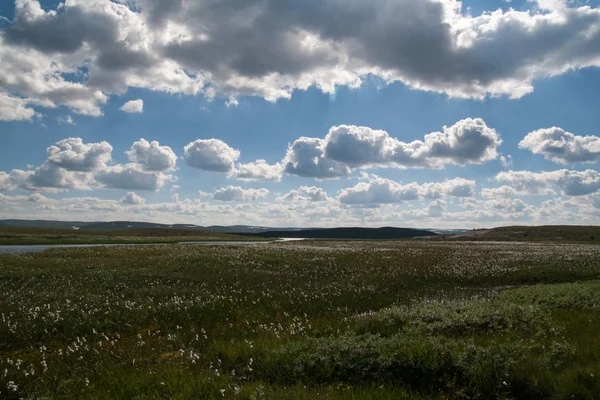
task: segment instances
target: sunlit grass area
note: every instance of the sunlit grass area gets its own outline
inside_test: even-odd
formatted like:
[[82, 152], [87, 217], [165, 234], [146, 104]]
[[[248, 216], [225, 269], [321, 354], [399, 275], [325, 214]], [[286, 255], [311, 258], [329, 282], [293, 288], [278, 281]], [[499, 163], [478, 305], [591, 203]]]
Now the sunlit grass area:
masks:
[[0, 255], [0, 398], [153, 399], [157, 398], [324, 399], [489, 399], [493, 398], [552, 399], [600, 399], [600, 246], [522, 243], [367, 242], [297, 242], [226, 246], [160, 245], [147, 247], [63, 249], [31, 254]]

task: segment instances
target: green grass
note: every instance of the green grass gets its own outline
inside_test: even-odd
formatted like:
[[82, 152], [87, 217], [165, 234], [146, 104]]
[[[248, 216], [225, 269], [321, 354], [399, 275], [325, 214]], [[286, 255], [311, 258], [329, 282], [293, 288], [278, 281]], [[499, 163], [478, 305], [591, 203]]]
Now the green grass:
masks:
[[595, 244], [600, 243], [600, 226], [560, 225], [546, 225], [544, 226], [514, 226], [498, 227], [490, 229], [476, 229], [447, 237], [433, 238], [435, 240], [483, 241], [493, 241], [534, 242], [545, 243], [549, 242], [564, 243]]
[[95, 399], [220, 398], [319, 399], [600, 399], [600, 247], [589, 245], [413, 242], [318, 242], [223, 246], [163, 245], [145, 247], [60, 249], [41, 253], [0, 255], [0, 398]]
[[0, 229], [0, 246], [13, 245], [41, 245], [64, 244], [162, 244], [201, 241], [262, 241], [267, 239], [261, 238], [205, 231], [182, 229], [159, 229], [155, 228], [107, 231], [100, 231], [36, 228], [5, 227]]

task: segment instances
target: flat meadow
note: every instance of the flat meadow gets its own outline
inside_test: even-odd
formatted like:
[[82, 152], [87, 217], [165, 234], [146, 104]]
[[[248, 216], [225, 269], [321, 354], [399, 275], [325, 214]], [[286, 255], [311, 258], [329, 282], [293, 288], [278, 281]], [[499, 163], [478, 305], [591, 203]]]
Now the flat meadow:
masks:
[[40, 253], [0, 254], [0, 398], [7, 399], [260, 399], [600, 399], [600, 246], [587, 244], [406, 241], [316, 241], [215, 245], [164, 245], [133, 247], [57, 249]]

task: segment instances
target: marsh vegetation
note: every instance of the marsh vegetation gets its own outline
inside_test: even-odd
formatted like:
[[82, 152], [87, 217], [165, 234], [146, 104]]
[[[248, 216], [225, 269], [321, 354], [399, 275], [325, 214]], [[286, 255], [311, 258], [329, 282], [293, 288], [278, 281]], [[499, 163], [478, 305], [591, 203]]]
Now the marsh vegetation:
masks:
[[490, 399], [494, 398], [553, 399], [598, 399], [600, 393], [600, 246], [582, 244], [397, 242], [306, 242], [253, 245], [207, 246], [160, 245], [147, 247], [59, 249], [41, 253], [0, 255], [0, 398], [94, 399], [221, 398], [313, 399], [317, 398], [396, 399]]
[[108, 230], [79, 230], [59, 228], [2, 227], [1, 227], [0, 228], [0, 246], [27, 245], [80, 244], [142, 244], [146, 243], [157, 244], [203, 241], [256, 241], [265, 239], [225, 233], [198, 230], [166, 228], [162, 229], [151, 228]]

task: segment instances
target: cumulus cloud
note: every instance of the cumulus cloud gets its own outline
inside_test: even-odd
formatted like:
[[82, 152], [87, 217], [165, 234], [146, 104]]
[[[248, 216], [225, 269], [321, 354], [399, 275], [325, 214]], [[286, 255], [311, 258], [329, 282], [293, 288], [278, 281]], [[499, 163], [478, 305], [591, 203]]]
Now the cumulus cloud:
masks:
[[141, 205], [145, 204], [145, 199], [140, 196], [139, 196], [133, 192], [127, 192], [125, 196], [123, 196], [120, 200], [121, 203], [129, 205]]
[[583, 196], [600, 190], [600, 173], [594, 170], [579, 171], [562, 169], [560, 170], [544, 172], [516, 171], [500, 172], [495, 179], [499, 182], [506, 182], [518, 192], [528, 194], [547, 194], [552, 193], [554, 188], [560, 191], [566, 196]]
[[220, 201], [228, 202], [235, 201], [254, 201], [265, 198], [269, 194], [268, 190], [263, 188], [259, 189], [244, 189], [239, 186], [229, 186], [218, 190], [213, 194], [212, 199]]
[[36, 193], [29, 195], [0, 195], [0, 202], [3, 206], [1, 213], [4, 218], [29, 218], [46, 219], [50, 217], [67, 220], [79, 219], [83, 215], [89, 220], [142, 220], [166, 223], [189, 223], [191, 217], [205, 225], [222, 224], [224, 220], [251, 225], [274, 226], [302, 226], [306, 227], [323, 226], [379, 226], [388, 225], [431, 228], [478, 227], [494, 225], [543, 223], [598, 224], [600, 220], [600, 212], [597, 193], [568, 199], [556, 198], [546, 201], [539, 207], [530, 205], [519, 199], [498, 199], [482, 200], [472, 197], [459, 199], [460, 207], [454, 199], [433, 199], [427, 202], [421, 201], [387, 205], [379, 207], [349, 207], [336, 201], [294, 201], [283, 203], [274, 203], [267, 200], [253, 203], [184, 198], [176, 194], [170, 201], [154, 203], [130, 204], [128, 196], [132, 202], [140, 202], [133, 196], [125, 195], [122, 200], [112, 200], [95, 197], [67, 197], [63, 195], [54, 199]]
[[[476, 164], [480, 164], [494, 159], [498, 157], [497, 149], [502, 143], [499, 134], [493, 129], [488, 127], [482, 119], [478, 118], [474, 119], [469, 118], [456, 122], [452, 127], [443, 127], [443, 132], [436, 132], [425, 135], [424, 142], [423, 157], [433, 160], [433, 165], [438, 166], [443, 163], [447, 163], [459, 165]], [[420, 147], [420, 143], [418, 141], [408, 144], [414, 147]]]
[[508, 168], [512, 167], [514, 163], [513, 164], [512, 154], [511, 156], [510, 154], [506, 156], [502, 155], [499, 158], [499, 159], [501, 163], [504, 168]]
[[0, 185], [4, 190], [9, 191], [17, 189], [30, 190], [56, 191], [73, 189], [86, 190], [90, 189], [95, 186], [93, 178], [93, 173], [89, 172], [71, 171], [60, 167], [52, 163], [47, 160], [38, 167], [33, 170], [21, 170], [13, 169], [8, 175], [4, 185]]
[[479, 164], [494, 159], [498, 156], [496, 149], [502, 142], [496, 131], [488, 127], [482, 119], [473, 119], [470, 118], [456, 122], [452, 127], [444, 127], [442, 132], [436, 132], [425, 135], [424, 141], [402, 142], [389, 136], [387, 132], [366, 127], [348, 126], [344, 125], [331, 128], [325, 139], [324, 156], [333, 160], [344, 163], [352, 167], [359, 167], [375, 165], [382, 166], [439, 168], [445, 163], [450, 163], [459, 165], [472, 164]]
[[447, 208], [447, 204], [444, 200], [438, 199], [433, 201], [427, 206], [426, 211], [428, 216], [436, 218], [436, 217], [440, 217], [446, 212]]
[[31, 120], [34, 116], [38, 115], [33, 108], [27, 107], [30, 101], [18, 97], [12, 96], [0, 88], [0, 121], [16, 121]]
[[503, 186], [499, 188], [486, 188], [482, 189], [481, 193], [482, 197], [487, 198], [506, 198], [511, 197], [519, 193], [513, 187], [507, 186]]
[[47, 148], [47, 160], [56, 166], [71, 171], [78, 171], [89, 172], [106, 166], [106, 163], [111, 160], [112, 147], [108, 142], [92, 143], [84, 144], [81, 138], [66, 138]]
[[446, 180], [442, 182], [425, 183], [421, 185], [420, 192], [423, 197], [435, 199], [448, 196], [457, 197], [472, 197], [475, 193], [475, 181], [461, 178], [455, 178], [450, 180]]
[[[47, 158], [39, 167], [27, 170], [14, 169], [9, 173], [0, 171], [0, 191], [11, 191], [17, 189], [43, 191], [57, 191], [74, 189], [85, 190], [105, 188], [110, 189], [141, 190], [159, 190], [167, 183], [175, 180], [175, 176], [164, 173], [173, 162], [162, 162], [165, 155], [175, 157], [167, 152], [168, 147], [159, 146], [157, 142], [150, 143], [141, 141], [136, 142], [128, 154], [135, 162], [127, 164], [111, 164], [112, 145], [104, 141], [97, 143], [84, 143], [81, 138], [66, 138], [47, 148]], [[160, 167], [162, 172], [156, 171]]]
[[7, 191], [12, 191], [16, 189], [17, 187], [17, 183], [11, 175], [3, 171], [0, 171], [0, 192]]
[[112, 93], [122, 93], [131, 87], [171, 93], [220, 95], [232, 106], [240, 95], [260, 96], [270, 101], [290, 97], [293, 91], [314, 86], [325, 92], [332, 92], [336, 86], [358, 87], [367, 75], [379, 76], [386, 83], [399, 81], [414, 89], [445, 93], [453, 97], [482, 99], [487, 96], [520, 97], [532, 91], [535, 80], [562, 74], [570, 70], [599, 66], [600, 9], [587, 6], [566, 6], [564, 0], [537, 0], [538, 7], [522, 10], [500, 10], [474, 15], [457, 0], [404, 0], [389, 2], [305, 0], [300, 3], [286, 0], [205, 3], [200, 1], [133, 0], [119, 3], [108, 0], [71, 0], [54, 9], [44, 10], [36, 0], [15, 1], [14, 23], [3, 28], [0, 39], [0, 86], [45, 107], [67, 106], [77, 113], [95, 116], [102, 115], [101, 107]]
[[240, 156], [240, 151], [232, 148], [223, 141], [216, 139], [210, 139], [204, 140], [200, 139], [190, 143], [184, 147], [184, 158], [188, 166], [199, 169], [214, 172], [230, 173], [234, 171], [234, 163]]
[[237, 107], [239, 104], [239, 102], [236, 97], [230, 96], [228, 100], [225, 103], [226, 107], [228, 108], [233, 107]]
[[490, 200], [485, 203], [490, 208], [498, 211], [514, 213], [529, 212], [529, 213], [534, 212], [535, 208], [527, 204], [520, 199], [501, 198], [501, 199]]
[[156, 173], [144, 171], [138, 164], [118, 164], [98, 171], [95, 175], [95, 180], [101, 184], [106, 188], [111, 189], [137, 190], [158, 191], [166, 184], [174, 179], [173, 175], [161, 173]]
[[35, 193], [25, 196], [21, 195], [19, 196], [7, 196], [0, 194], [0, 201], [8, 203], [8, 202], [15, 203], [22, 203], [24, 202], [40, 204], [47, 203], [51, 203], [55, 201], [55, 200], [47, 197], [39, 193]]
[[138, 141], [134, 142], [130, 150], [126, 152], [128, 159], [132, 162], [140, 164], [142, 169], [146, 171], [163, 172], [173, 170], [176, 164], [177, 157], [172, 149], [168, 146], [160, 146], [160, 142], [156, 141], [149, 142], [143, 138]]
[[132, 100], [127, 102], [120, 107], [120, 110], [125, 112], [128, 113], [142, 113], [143, 111], [143, 101], [142, 99], [138, 99], [136, 100]]
[[283, 171], [282, 165], [279, 163], [272, 165], [267, 163], [265, 160], [260, 159], [253, 162], [236, 165], [235, 169], [230, 176], [243, 181], [280, 181], [282, 177]]
[[366, 127], [344, 125], [332, 127], [324, 139], [302, 137], [294, 142], [289, 148], [283, 162], [287, 174], [323, 179], [347, 176], [353, 168], [382, 167], [411, 168], [442, 168], [446, 164], [464, 165], [485, 163], [498, 157], [497, 149], [502, 143], [500, 136], [494, 129], [488, 127], [482, 119], [473, 119], [469, 118], [460, 121], [449, 127], [443, 127], [443, 132], [436, 132], [425, 135], [424, 139], [406, 143], [390, 136], [387, 132]]
[[341, 163], [325, 158], [323, 154], [324, 144], [324, 140], [316, 138], [301, 137], [289, 146], [283, 161], [284, 171], [289, 174], [320, 179], [324, 179], [337, 178], [349, 175], [351, 171], [349, 167]]
[[536, 130], [530, 133], [519, 143], [519, 148], [529, 150], [533, 153], [543, 155], [545, 159], [558, 163], [564, 164], [577, 163], [594, 163], [600, 159], [600, 137], [594, 136], [579, 136], [556, 127]]
[[72, 125], [76, 125], [74, 121], [70, 115], [68, 115], [68, 116], [64, 118], [60, 117], [57, 118], [58, 123], [62, 125], [63, 124]]
[[591, 203], [595, 208], [600, 209], [600, 193], [596, 193], [590, 196]]
[[297, 189], [292, 190], [286, 194], [278, 198], [278, 201], [286, 201], [305, 200], [313, 202], [327, 201], [329, 198], [326, 192], [321, 188], [313, 186], [311, 187], [306, 186], [302, 186]]
[[355, 205], [375, 205], [399, 203], [407, 201], [412, 201], [425, 198], [432, 199], [438, 199], [449, 196], [458, 197], [468, 197], [473, 195], [475, 190], [475, 182], [459, 178], [442, 182], [425, 183], [420, 185], [415, 182], [407, 184], [402, 184], [392, 180], [372, 175], [365, 178], [368, 180], [359, 183], [353, 187], [341, 190], [338, 198], [342, 204]]

